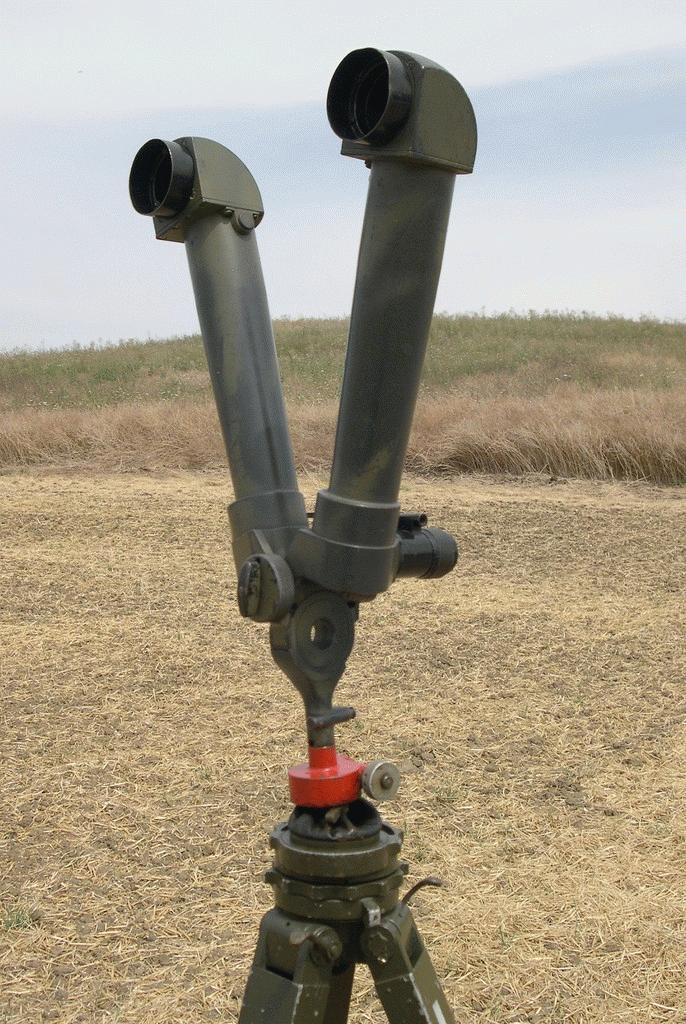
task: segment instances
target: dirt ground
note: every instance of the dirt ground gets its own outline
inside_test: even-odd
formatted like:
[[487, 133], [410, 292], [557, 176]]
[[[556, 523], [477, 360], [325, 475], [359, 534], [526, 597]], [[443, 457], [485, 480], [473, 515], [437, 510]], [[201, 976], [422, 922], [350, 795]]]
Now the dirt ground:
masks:
[[[405, 829], [411, 881], [437, 873], [447, 888], [421, 892], [415, 914], [461, 1024], [686, 1021], [686, 509], [683, 492], [628, 485], [464, 480], [409, 482], [404, 508], [423, 511], [462, 540], [460, 571], [438, 583], [403, 582], [362, 612], [356, 646], [338, 698], [357, 707], [359, 720], [339, 729], [341, 747], [361, 759], [387, 755], [404, 769], [403, 787], [386, 816]], [[147, 1024], [235, 1021], [260, 918], [271, 899], [261, 875], [268, 864], [267, 831], [288, 813], [285, 769], [305, 755], [300, 699], [271, 664], [265, 628], [246, 623], [237, 614], [225, 511], [229, 491], [222, 475], [1, 475], [0, 480], [0, 783], [0, 1021]], [[360, 968], [351, 1020], [382, 1021], [367, 972]]]

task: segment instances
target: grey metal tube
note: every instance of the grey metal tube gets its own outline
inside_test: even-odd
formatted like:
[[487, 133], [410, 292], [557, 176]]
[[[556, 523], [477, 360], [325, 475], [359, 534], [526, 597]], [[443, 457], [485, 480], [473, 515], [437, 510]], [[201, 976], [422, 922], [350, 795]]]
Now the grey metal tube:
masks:
[[380, 503], [396, 503], [409, 438], [440, 273], [455, 178], [451, 171], [402, 161], [377, 159], [372, 166], [360, 250], [329, 492], [349, 500]]
[[199, 218], [186, 228], [185, 244], [209, 369], [235, 493], [237, 500], [275, 491], [296, 492], [298, 487], [264, 282], [254, 229], [240, 234], [226, 216], [213, 214]]

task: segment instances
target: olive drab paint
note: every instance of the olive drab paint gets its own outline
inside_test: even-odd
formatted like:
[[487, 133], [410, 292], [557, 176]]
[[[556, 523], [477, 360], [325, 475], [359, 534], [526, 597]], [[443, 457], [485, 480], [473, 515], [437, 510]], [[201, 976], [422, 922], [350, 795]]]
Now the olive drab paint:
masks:
[[326, 110], [343, 154], [363, 161], [370, 171], [329, 487], [319, 492], [310, 524], [299, 491], [256, 235], [264, 210], [258, 186], [240, 158], [216, 142], [196, 137], [147, 141], [134, 158], [128, 187], [135, 210], [153, 218], [156, 238], [185, 244], [209, 371], [234, 488], [229, 513], [241, 615], [270, 625], [272, 657], [297, 688], [305, 705], [310, 762], [290, 771], [295, 810], [270, 836], [275, 860], [267, 875], [276, 906], [265, 915], [240, 1017], [241, 1024], [345, 1024], [355, 964], [367, 962], [388, 1018], [398, 1024], [453, 1024], [454, 1019], [406, 903], [398, 895], [408, 865], [399, 859], [402, 837], [360, 793], [381, 801], [396, 794], [400, 773], [387, 762], [357, 763], [336, 753], [333, 727], [355, 716], [354, 708], [334, 706], [334, 692], [352, 650], [360, 605], [388, 589], [396, 578], [436, 579], [453, 570], [457, 560], [456, 541], [443, 530], [429, 527], [424, 513], [400, 513], [399, 490], [441, 268], [455, 177], [473, 171], [477, 123], [464, 88], [441, 67], [417, 54], [364, 48], [348, 54], [332, 75]]

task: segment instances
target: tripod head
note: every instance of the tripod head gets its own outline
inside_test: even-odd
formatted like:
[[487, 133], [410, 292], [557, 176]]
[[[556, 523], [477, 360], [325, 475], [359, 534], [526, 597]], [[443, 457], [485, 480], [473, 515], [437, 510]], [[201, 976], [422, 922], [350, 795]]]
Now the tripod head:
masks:
[[310, 526], [298, 487], [255, 231], [264, 214], [260, 193], [250, 172], [232, 152], [205, 138], [151, 139], [137, 152], [130, 174], [130, 196], [136, 211], [153, 217], [156, 238], [185, 243], [202, 334], [235, 494], [229, 512], [241, 615], [269, 624], [273, 658], [301, 693], [307, 716], [309, 763], [289, 772], [293, 803], [308, 807], [336, 807], [358, 799], [361, 785], [377, 800], [393, 796], [400, 780], [396, 768], [381, 761], [365, 766], [336, 753], [333, 727], [355, 716], [354, 708], [333, 706], [333, 694], [352, 649], [360, 604], [387, 590], [398, 576], [435, 579], [451, 571], [457, 562], [457, 544], [447, 532], [428, 526], [425, 514], [400, 514], [398, 495], [441, 266], [455, 176], [473, 171], [477, 131], [471, 103], [459, 83], [440, 66], [411, 53], [366, 48], [351, 52], [334, 72], [327, 99], [328, 118], [345, 155], [364, 160], [371, 173], [358, 263], [330, 484], [319, 492]]

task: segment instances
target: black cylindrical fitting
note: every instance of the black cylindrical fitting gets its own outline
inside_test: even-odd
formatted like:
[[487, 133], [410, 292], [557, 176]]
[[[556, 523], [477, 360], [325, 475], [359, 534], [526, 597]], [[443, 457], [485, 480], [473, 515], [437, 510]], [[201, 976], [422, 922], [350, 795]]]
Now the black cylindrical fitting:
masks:
[[137, 212], [146, 215], [161, 217], [172, 216], [181, 212], [187, 205], [191, 197], [195, 173], [193, 157], [177, 142], [170, 142], [158, 139], [151, 139], [143, 145], [134, 158], [129, 179], [129, 190], [132, 203]]
[[423, 528], [418, 530], [409, 532], [399, 531], [399, 559], [396, 577], [409, 577], [423, 579], [436, 579], [447, 575], [456, 565], [458, 557], [458, 549], [456, 541], [448, 532], [438, 528]]
[[333, 131], [342, 139], [381, 143], [390, 139], [406, 120], [412, 103], [412, 82], [401, 60], [393, 53], [372, 48], [364, 48], [350, 52], [338, 66], [332, 78], [327, 97], [327, 115]]

